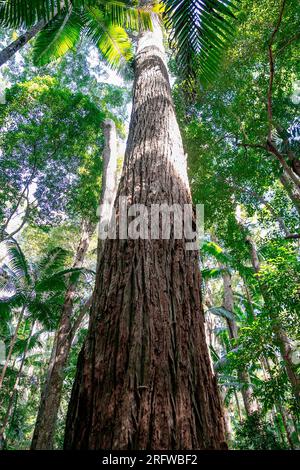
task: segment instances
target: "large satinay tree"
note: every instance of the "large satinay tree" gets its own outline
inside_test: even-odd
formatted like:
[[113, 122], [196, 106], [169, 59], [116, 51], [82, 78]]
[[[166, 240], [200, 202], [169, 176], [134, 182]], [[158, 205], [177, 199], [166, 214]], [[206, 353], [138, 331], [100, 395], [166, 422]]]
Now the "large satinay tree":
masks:
[[[224, 447], [224, 431], [222, 411], [215, 379], [211, 370], [205, 337], [200, 288], [201, 284], [197, 250], [186, 251], [186, 238], [174, 239], [174, 226], [169, 240], [138, 240], [106, 239], [100, 260], [91, 310], [89, 332], [80, 356], [68, 413], [65, 438], [65, 449], [218, 449]], [[157, 13], [152, 15], [154, 26], [139, 33], [135, 53], [135, 77], [133, 89], [133, 106], [123, 170], [115, 206], [117, 217], [117, 233], [120, 213], [119, 196], [125, 198], [128, 205], [139, 203], [149, 207], [153, 204], [177, 204], [183, 207], [192, 202], [187, 174], [186, 159], [174, 110], [164, 47], [162, 21]], [[200, 68], [205, 80], [215, 72], [228, 33], [232, 2], [215, 0], [166, 0], [164, 14], [175, 50], [180, 71], [192, 80], [193, 67]], [[96, 22], [89, 20], [88, 27], [89, 36], [97, 40]], [[154, 2], [125, 2], [149, 9]], [[52, 2], [40, 2], [45, 5]]]

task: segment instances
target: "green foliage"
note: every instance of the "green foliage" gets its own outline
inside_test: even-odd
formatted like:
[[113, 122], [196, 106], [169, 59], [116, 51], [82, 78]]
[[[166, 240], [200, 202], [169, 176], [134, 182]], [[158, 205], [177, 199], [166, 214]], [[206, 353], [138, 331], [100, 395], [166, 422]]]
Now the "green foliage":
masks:
[[[33, 80], [17, 84], [8, 90], [6, 103], [0, 110], [1, 143], [2, 153], [0, 157], [2, 165], [0, 176], [2, 187], [0, 194], [3, 208], [8, 207], [2, 212], [3, 224], [15, 210], [14, 206], [26, 193], [27, 188], [34, 180], [36, 187], [34, 195], [39, 204], [30, 210], [31, 219], [36, 221], [44, 219], [46, 223], [50, 221], [60, 220], [64, 213], [73, 214], [74, 218], [84, 217], [91, 220], [95, 219], [100, 191], [102, 132], [101, 127], [105, 114], [81, 93], [73, 93], [66, 89], [62, 89], [57, 81], [50, 77], [38, 77]], [[53, 171], [54, 168], [59, 169], [59, 173]]]
[[284, 448], [277, 436], [275, 430], [269, 422], [266, 422], [259, 413], [256, 412], [249, 416], [248, 416], [246, 420], [237, 427], [235, 435], [234, 446], [237, 449], [260, 450], [276, 450]]
[[88, 36], [99, 49], [103, 56], [112, 67], [118, 67], [122, 61], [129, 61], [133, 56], [131, 44], [128, 35], [124, 28], [111, 22], [111, 20], [105, 17], [104, 13], [97, 9], [91, 7], [84, 13], [83, 20], [85, 27], [86, 33]]
[[37, 320], [47, 328], [51, 330], [56, 327], [65, 292], [69, 282], [76, 282], [83, 271], [79, 269], [65, 269], [65, 263], [67, 255], [66, 251], [58, 247], [44, 254], [42, 258], [35, 264], [27, 261], [19, 245], [14, 242], [7, 242], [7, 263], [2, 268], [0, 283], [1, 290], [5, 293], [0, 300], [0, 313], [2, 320], [10, 321], [16, 311], [26, 309], [26, 314]]
[[45, 25], [37, 37], [34, 48], [33, 59], [34, 63], [39, 66], [47, 64], [61, 57], [78, 43], [81, 35], [87, 36], [99, 49], [104, 59], [113, 67], [118, 67], [122, 61], [131, 59], [132, 55], [130, 40], [125, 29], [137, 30], [152, 29], [151, 17], [148, 11], [132, 6], [130, 1], [100, 0], [93, 2], [89, 0], [74, 0], [70, 1], [58, 0], [36, 0], [29, 5], [27, 0], [6, 0], [0, 8], [0, 22], [7, 26], [22, 27], [29, 27], [40, 21], [44, 21]]
[[[19, 363], [25, 354], [25, 367], [14, 395], [13, 411], [5, 435], [7, 448], [29, 448], [40, 395], [67, 285], [76, 281], [76, 294], [73, 300], [76, 315], [93, 286], [96, 244], [90, 249], [86, 263], [90, 269], [71, 269], [80, 234], [79, 225], [84, 220], [95, 223], [101, 185], [103, 135], [100, 127], [106, 116], [115, 119], [120, 136], [125, 137], [127, 110], [130, 93], [126, 86], [118, 87], [106, 83], [109, 79], [105, 61], [115, 68], [133, 59], [133, 46], [137, 31], [151, 28], [150, 8], [159, 15], [163, 14], [174, 53], [170, 61], [176, 80], [173, 91], [177, 114], [188, 156], [189, 173], [194, 201], [205, 204], [206, 241], [201, 248], [201, 260], [206, 327], [212, 361], [233, 429], [230, 446], [237, 449], [283, 449], [299, 445], [299, 404], [285, 367], [292, 354], [284, 355], [278, 341], [278, 327], [284, 332], [292, 352], [300, 346], [300, 278], [299, 245], [297, 238], [285, 239], [289, 233], [299, 234], [299, 210], [294, 184], [282, 185], [283, 166], [266, 145], [269, 138], [293, 172], [299, 155], [299, 114], [297, 97], [299, 18], [297, 0], [286, 1], [280, 25], [278, 20], [283, 2], [264, 0], [217, 1], [213, 0], [169, 1], [138, 7], [136, 1], [61, 2], [37, 0], [30, 2], [10, 0], [0, 3], [0, 21], [6, 26], [28, 28], [41, 19], [47, 23], [31, 48], [2, 71], [10, 86], [6, 94], [6, 104], [0, 106], [0, 213], [3, 237], [9, 240], [8, 222], [25, 207], [25, 226], [18, 231], [17, 244], [10, 243], [1, 258], [0, 285], [2, 298], [0, 304], [0, 337], [9, 349], [17, 323], [21, 319], [0, 400], [0, 415], [5, 416], [10, 394], [18, 377]], [[62, 447], [66, 412], [78, 357], [86, 332], [85, 324], [75, 337], [65, 375], [62, 400], [55, 440], [58, 448]], [[272, 88], [272, 119], [267, 105], [270, 89], [270, 43], [271, 39], [275, 64]], [[245, 391], [258, 403], [259, 411], [246, 418]], [[225, 307], [225, 273], [234, 304], [231, 312]], [[254, 270], [250, 240], [256, 248], [259, 268]], [[299, 375], [299, 365], [295, 363], [292, 369]], [[1, 40], [9, 42], [11, 38], [4, 35]], [[32, 59], [40, 68], [31, 67]]]

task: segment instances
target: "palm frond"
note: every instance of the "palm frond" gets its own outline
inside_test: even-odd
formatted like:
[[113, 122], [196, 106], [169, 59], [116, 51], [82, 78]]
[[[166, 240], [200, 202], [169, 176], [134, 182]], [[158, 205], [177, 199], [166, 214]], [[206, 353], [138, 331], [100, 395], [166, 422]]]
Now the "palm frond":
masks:
[[37, 270], [41, 279], [60, 270], [65, 267], [67, 257], [69, 253], [68, 251], [60, 247], [55, 247], [47, 252], [37, 263]]
[[15, 276], [19, 279], [26, 283], [27, 285], [31, 285], [31, 279], [29, 266], [25, 257], [19, 245], [12, 241], [7, 242], [7, 254], [10, 266], [13, 271]]
[[195, 76], [196, 69], [203, 85], [209, 82], [216, 74], [221, 61], [223, 52], [232, 36], [234, 29], [233, 25], [234, 16], [233, 12], [236, 7], [236, 0], [162, 0], [166, 7], [164, 15], [167, 27], [171, 30], [170, 39], [171, 46], [175, 51], [177, 64], [181, 73], [190, 80]]
[[57, 325], [57, 316], [53, 310], [51, 303], [37, 299], [30, 303], [28, 309], [31, 314], [32, 318], [39, 321], [43, 326], [46, 330], [50, 331], [54, 329]]
[[211, 279], [215, 279], [219, 278], [224, 270], [221, 268], [206, 268], [201, 271], [202, 277], [205, 280]]
[[23, 337], [18, 339], [15, 345], [15, 352], [17, 355], [21, 355], [25, 350], [30, 351], [37, 347], [43, 347], [43, 344], [41, 340], [41, 335], [46, 331], [42, 329], [35, 333], [31, 336], [30, 337], [26, 336]]
[[40, 66], [45, 65], [61, 57], [78, 43], [82, 26], [80, 15], [79, 15], [74, 11], [68, 10], [64, 10], [52, 20], [49, 23], [38, 35], [34, 46], [33, 59], [34, 64]]
[[47, 23], [55, 16], [61, 12], [62, 8], [69, 8], [70, 2], [66, 0], [6, 0], [0, 3], [0, 24], [9, 27], [23, 27], [27, 28], [30, 27], [42, 19]]
[[82, 268], [71, 268], [69, 269], [65, 269], [39, 281], [37, 283], [35, 287], [36, 292], [40, 293], [43, 292], [57, 292], [62, 291], [66, 289], [70, 283], [74, 283], [78, 281], [79, 277], [86, 271]]
[[232, 260], [230, 256], [224, 251], [222, 247], [221, 247], [217, 244], [213, 242], [205, 242], [202, 247], [201, 249], [201, 253], [213, 256], [217, 261], [226, 265], [230, 265], [232, 264]]
[[152, 26], [151, 11], [144, 8], [140, 8], [137, 6], [133, 6], [131, 0], [115, 1], [117, 0], [109, 0], [105, 2], [103, 12], [104, 10], [105, 18], [109, 18], [112, 24], [128, 29], [137, 31], [146, 30], [152, 30]]
[[105, 15], [104, 12], [97, 8], [91, 7], [87, 7], [82, 16], [86, 34], [99, 49], [103, 57], [111, 67], [116, 68], [133, 57], [132, 46], [129, 37], [124, 28], [115, 24], [108, 15]]
[[1, 321], [5, 321], [9, 320], [12, 310], [22, 307], [24, 305], [25, 299], [22, 295], [17, 294], [11, 297], [3, 299], [4, 298], [0, 299], [0, 317]]

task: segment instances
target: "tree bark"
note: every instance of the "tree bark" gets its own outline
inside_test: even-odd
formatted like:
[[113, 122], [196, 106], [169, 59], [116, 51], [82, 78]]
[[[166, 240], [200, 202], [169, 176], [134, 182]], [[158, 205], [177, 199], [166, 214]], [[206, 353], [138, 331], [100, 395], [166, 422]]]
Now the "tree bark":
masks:
[[[55, 428], [59, 409], [64, 378], [64, 371], [69, 355], [73, 339], [76, 332], [72, 327], [73, 301], [76, 294], [76, 283], [72, 283], [67, 289], [59, 325], [58, 330], [55, 336], [52, 353], [45, 384], [43, 389], [35, 426], [31, 447], [32, 450], [44, 450], [53, 448]], [[89, 244], [92, 231], [91, 225], [83, 222], [82, 227], [81, 239], [77, 249], [73, 267], [78, 268], [82, 267]]]
[[[171, 236], [171, 240], [107, 239], [101, 256], [91, 311], [89, 333], [79, 358], [76, 377], [68, 411], [64, 449], [218, 449], [224, 446], [224, 422], [215, 378], [211, 372], [204, 328], [204, 319], [200, 295], [200, 276], [197, 251], [186, 251], [184, 238], [176, 240]], [[172, 101], [168, 74], [163, 48], [161, 31], [156, 27], [154, 32], [143, 33], [139, 38], [135, 66], [133, 108], [123, 170], [117, 195], [126, 197], [128, 204], [141, 203], [149, 208], [151, 204], [187, 204], [192, 202], [187, 178], [186, 161]], [[119, 231], [120, 206], [118, 197], [115, 204], [117, 216], [116, 223]]]
[[300, 191], [300, 181], [299, 176], [294, 170], [294, 169], [289, 166], [284, 157], [278, 150], [270, 140], [268, 138], [267, 145], [267, 150], [276, 157], [282, 167], [284, 172], [289, 176], [294, 185], [296, 190]]
[[29, 30], [23, 34], [16, 40], [3, 49], [0, 53], [0, 67], [6, 63], [10, 59], [19, 51], [34, 37], [42, 30], [47, 23], [43, 20], [41, 20]]

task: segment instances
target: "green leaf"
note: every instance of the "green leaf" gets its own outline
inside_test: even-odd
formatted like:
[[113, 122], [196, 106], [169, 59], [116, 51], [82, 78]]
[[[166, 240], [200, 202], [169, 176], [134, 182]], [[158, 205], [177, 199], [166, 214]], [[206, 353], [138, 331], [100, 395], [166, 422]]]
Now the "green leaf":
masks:
[[6, 299], [0, 299], [0, 316], [1, 320], [7, 321], [10, 317], [12, 310], [18, 308], [22, 307], [25, 301], [25, 298], [21, 295], [18, 294], [13, 296]]
[[19, 245], [12, 241], [7, 242], [7, 254], [10, 266], [13, 271], [15, 276], [20, 280], [24, 282], [28, 285], [32, 284], [31, 283], [31, 278], [28, 264], [26, 259]]
[[69, 268], [71, 269], [66, 269], [58, 272], [52, 275], [37, 282], [35, 288], [37, 292], [51, 292], [62, 291], [66, 289], [70, 283], [74, 283], [78, 281], [79, 277], [87, 271], [83, 268]]
[[170, 37], [170, 43], [176, 54], [176, 59], [180, 72], [190, 80], [195, 76], [195, 69], [200, 70], [200, 77], [202, 84], [209, 82], [213, 79], [219, 67], [224, 51], [230, 40], [233, 34], [233, 22], [234, 16], [233, 11], [236, 7], [235, 0], [164, 0], [163, 2], [166, 6], [164, 17], [167, 25], [171, 32]]
[[6, 0], [1, 2], [0, 9], [0, 23], [5, 26], [14, 27], [29, 27], [41, 20], [47, 22], [54, 16], [61, 11], [62, 7], [67, 7], [71, 3], [66, 0]]
[[64, 268], [66, 261], [67, 257], [69, 253], [68, 251], [60, 247], [55, 247], [48, 252], [38, 261], [37, 265], [37, 269], [41, 277], [47, 276]]
[[210, 268], [212, 269], [206, 268], [201, 271], [202, 275], [203, 280], [214, 279], [218, 278], [222, 275], [223, 269], [219, 268]]
[[115, 24], [110, 18], [97, 8], [89, 7], [83, 14], [82, 18], [85, 26], [85, 33], [99, 49], [104, 59], [108, 62], [111, 67], [116, 68], [133, 57], [132, 47], [131, 42], [124, 28]]
[[38, 35], [34, 46], [33, 59], [35, 65], [45, 65], [61, 57], [78, 43], [82, 26], [81, 17], [75, 12], [64, 10], [61, 14], [51, 21]]

